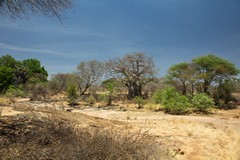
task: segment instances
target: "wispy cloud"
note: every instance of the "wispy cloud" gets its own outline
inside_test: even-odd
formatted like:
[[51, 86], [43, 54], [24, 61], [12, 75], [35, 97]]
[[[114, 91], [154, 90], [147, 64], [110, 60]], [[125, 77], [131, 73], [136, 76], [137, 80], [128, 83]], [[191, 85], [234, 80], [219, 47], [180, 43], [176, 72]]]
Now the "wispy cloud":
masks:
[[45, 49], [39, 49], [27, 48], [23, 47], [15, 46], [9, 44], [3, 43], [0, 42], [0, 48], [5, 49], [13, 50], [17, 51], [21, 51], [35, 53], [48, 54], [62, 56], [68, 56], [68, 54], [62, 53], [63, 52], [56, 51]]

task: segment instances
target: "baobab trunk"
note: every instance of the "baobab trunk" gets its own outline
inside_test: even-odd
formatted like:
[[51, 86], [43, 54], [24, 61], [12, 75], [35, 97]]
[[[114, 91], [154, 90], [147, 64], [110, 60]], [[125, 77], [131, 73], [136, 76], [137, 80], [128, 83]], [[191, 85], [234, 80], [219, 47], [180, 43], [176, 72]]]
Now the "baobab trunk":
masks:
[[130, 82], [128, 85], [128, 99], [133, 99], [135, 97], [139, 96], [139, 98], [142, 94], [141, 95], [142, 91], [142, 87], [140, 83], [134, 82]]

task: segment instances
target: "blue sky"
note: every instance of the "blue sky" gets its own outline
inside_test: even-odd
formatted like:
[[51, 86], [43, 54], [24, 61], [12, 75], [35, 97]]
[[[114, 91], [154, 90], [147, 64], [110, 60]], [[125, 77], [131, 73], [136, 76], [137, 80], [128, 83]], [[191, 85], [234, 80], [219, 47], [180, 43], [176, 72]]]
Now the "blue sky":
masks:
[[123, 0], [119, 1], [113, 0], [75, 0], [73, 8], [64, 12], [62, 21], [64, 26], [57, 19], [36, 15], [28, 20], [22, 19], [12, 20], [5, 16], [0, 16], [0, 56], [9, 54], [19, 60], [30, 58], [35, 58], [40, 60], [43, 66], [48, 70], [49, 74], [72, 72], [76, 70], [77, 65], [82, 61], [94, 60], [105, 61], [117, 57], [121, 57], [128, 53], [137, 52], [143, 52], [154, 59], [155, 63], [160, 69], [160, 76], [164, 76], [168, 68], [172, 65], [181, 62], [189, 62], [193, 58], [211, 53], [224, 58], [232, 62], [240, 69], [240, 0]]

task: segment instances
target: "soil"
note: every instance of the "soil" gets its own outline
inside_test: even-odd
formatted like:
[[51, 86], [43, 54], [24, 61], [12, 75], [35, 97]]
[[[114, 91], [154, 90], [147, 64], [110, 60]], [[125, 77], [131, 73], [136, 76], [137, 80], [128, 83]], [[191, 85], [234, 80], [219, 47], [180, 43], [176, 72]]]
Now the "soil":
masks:
[[[200, 114], [183, 116], [169, 115], [162, 112], [155, 112], [143, 110], [135, 111], [125, 111], [107, 110], [92, 108], [86, 109], [72, 109], [68, 112], [64, 111], [65, 118], [69, 120], [74, 121], [84, 127], [88, 126], [93, 127], [100, 127], [105, 128], [112, 127], [120, 129], [127, 129], [125, 125], [132, 126], [127, 128], [128, 130], [136, 130], [140, 128], [144, 130], [149, 134], [152, 134], [156, 136], [158, 141], [169, 147], [170, 152], [176, 153], [175, 159], [186, 160], [240, 160], [240, 108], [229, 110], [216, 110], [215, 114], [206, 115]], [[2, 110], [1, 116], [7, 117], [10, 116], [32, 113], [43, 116], [47, 116], [49, 111], [54, 112], [53, 108], [61, 109], [60, 104], [52, 104], [24, 102], [20, 101], [0, 106]]]

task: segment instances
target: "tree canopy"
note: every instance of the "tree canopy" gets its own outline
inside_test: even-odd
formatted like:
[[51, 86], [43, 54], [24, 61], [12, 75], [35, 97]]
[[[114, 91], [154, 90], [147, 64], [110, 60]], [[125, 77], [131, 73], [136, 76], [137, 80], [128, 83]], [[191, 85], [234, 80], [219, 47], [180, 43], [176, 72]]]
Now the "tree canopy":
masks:
[[83, 95], [91, 85], [99, 80], [103, 75], [105, 71], [105, 64], [101, 62], [95, 60], [91, 60], [93, 61], [82, 62], [78, 65], [77, 70], [77, 74], [79, 77], [79, 87], [80, 95]]
[[177, 88], [182, 91], [182, 94], [185, 95], [187, 91], [187, 87], [193, 83], [194, 79], [194, 69], [193, 65], [189, 63], [184, 62], [182, 63], [176, 64], [170, 67], [168, 71], [168, 74], [167, 79], [169, 83], [174, 85]]
[[202, 92], [209, 93], [209, 87], [214, 84], [214, 86], [222, 85], [223, 82], [228, 80], [237, 75], [238, 75], [239, 71], [235, 66], [234, 64], [224, 59], [211, 54], [209, 55], [203, 56], [192, 59], [192, 63], [182, 63], [176, 64], [169, 68], [168, 75], [167, 74], [168, 81], [171, 85], [172, 83], [176, 88], [181, 90], [182, 94], [186, 94], [188, 85], [189, 86], [190, 84], [192, 87], [191, 89], [193, 94], [194, 88], [199, 92]]
[[234, 64], [224, 59], [211, 54], [209, 55], [203, 56], [196, 58], [195, 58], [192, 60], [196, 70], [197, 76], [199, 82], [203, 82], [203, 92], [208, 92], [209, 86], [210, 85], [214, 82], [217, 82], [218, 79], [222, 79], [229, 78], [232, 76], [236, 76], [239, 72], [239, 71], [235, 66]]
[[144, 53], [134, 53], [132, 54], [128, 54], [126, 55], [122, 58], [118, 58], [114, 60], [110, 60], [107, 64], [107, 65], [112, 76], [113, 76], [118, 79], [122, 79], [121, 80], [128, 88], [128, 98], [131, 99], [137, 96], [142, 96], [142, 86], [146, 84], [154, 79], [157, 73], [157, 70], [151, 57], [146, 56]]
[[13, 57], [9, 55], [5, 55], [5, 56], [0, 57], [0, 91], [1, 93], [6, 91], [10, 85], [18, 86], [21, 84], [31, 83], [46, 82], [48, 74], [44, 67], [42, 66], [41, 65], [40, 61], [35, 59], [27, 59], [22, 61], [18, 61], [13, 58]]

